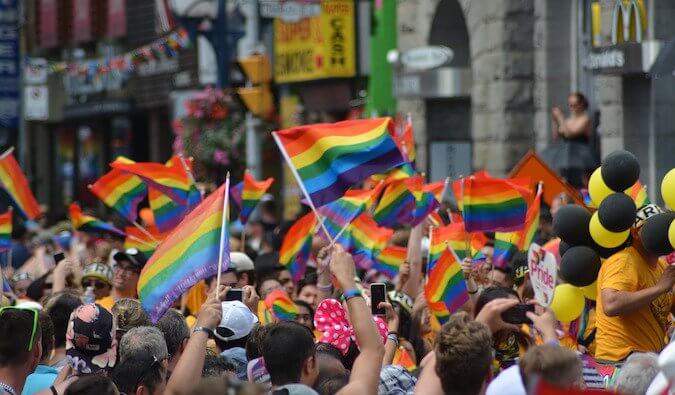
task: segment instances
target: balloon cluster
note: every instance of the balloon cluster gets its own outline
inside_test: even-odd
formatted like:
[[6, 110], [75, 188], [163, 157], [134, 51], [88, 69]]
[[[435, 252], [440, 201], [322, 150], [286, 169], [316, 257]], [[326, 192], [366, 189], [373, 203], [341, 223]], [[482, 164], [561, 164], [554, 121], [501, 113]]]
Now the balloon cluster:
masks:
[[592, 201], [598, 209], [593, 215], [584, 207], [577, 205], [567, 205], [560, 208], [553, 219], [553, 229], [561, 239], [559, 250], [561, 257], [559, 275], [567, 284], [557, 285], [551, 306], [558, 320], [566, 322], [576, 319], [583, 311], [584, 297], [595, 300], [597, 292], [595, 283], [600, 269], [602, 258], [606, 258], [623, 249], [629, 237], [630, 231], [636, 217], [636, 204], [626, 191], [638, 182], [640, 171], [639, 163], [632, 153], [622, 150], [611, 153], [604, 159], [601, 166], [594, 171], [589, 181], [589, 193]]
[[[640, 234], [643, 246], [651, 253], [661, 256], [671, 254], [675, 249], [675, 213], [671, 212], [660, 213], [648, 218], [641, 230]], [[664, 177], [661, 183], [661, 194], [664, 202], [671, 210], [675, 209], [675, 168], [669, 171]]]

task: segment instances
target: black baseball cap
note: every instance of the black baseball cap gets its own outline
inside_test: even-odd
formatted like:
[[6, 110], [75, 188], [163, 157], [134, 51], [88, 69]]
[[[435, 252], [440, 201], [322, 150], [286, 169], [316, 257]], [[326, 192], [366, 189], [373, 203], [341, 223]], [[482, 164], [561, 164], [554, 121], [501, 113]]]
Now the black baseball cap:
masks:
[[135, 248], [129, 248], [124, 251], [119, 251], [114, 254], [113, 258], [116, 263], [123, 261], [127, 261], [139, 269], [143, 268], [147, 262], [145, 255]]

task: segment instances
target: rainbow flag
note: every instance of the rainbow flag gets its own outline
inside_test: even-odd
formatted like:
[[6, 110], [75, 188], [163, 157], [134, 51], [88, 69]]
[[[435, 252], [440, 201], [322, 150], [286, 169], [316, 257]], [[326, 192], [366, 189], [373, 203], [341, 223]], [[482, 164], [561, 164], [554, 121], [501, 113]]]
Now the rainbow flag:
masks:
[[350, 251], [353, 255], [356, 264], [361, 268], [368, 269], [374, 264], [375, 258], [387, 245], [393, 234], [393, 230], [388, 228], [378, 226], [371, 216], [367, 213], [364, 213], [353, 220], [348, 230], [351, 238], [351, 249]]
[[73, 229], [83, 232], [94, 233], [106, 233], [122, 237], [126, 236], [124, 232], [118, 229], [112, 225], [90, 215], [83, 214], [80, 206], [76, 203], [72, 203], [69, 207], [69, 212]]
[[428, 280], [425, 289], [425, 296], [430, 303], [443, 302], [449, 313], [451, 314], [455, 312], [465, 304], [469, 299], [463, 273], [457, 256], [450, 250], [445, 250], [442, 254], [437, 263], [428, 273]]
[[436, 182], [423, 185], [423, 191], [426, 192], [431, 193], [439, 203], [442, 202], [443, 195], [448, 184], [448, 180], [445, 180]]
[[[130, 248], [134, 248], [143, 253], [146, 258], [150, 258], [154, 252], [157, 247], [158, 242], [149, 237], [143, 232], [139, 228], [133, 227], [125, 227], [126, 237], [124, 243], [125, 250]], [[155, 239], [159, 240], [161, 236], [157, 235], [152, 235]]]
[[394, 181], [390, 183], [384, 191], [377, 207], [374, 212], [373, 217], [379, 225], [392, 227], [398, 224], [406, 224], [411, 226], [415, 226], [424, 220], [428, 215], [439, 207], [439, 203], [431, 192], [425, 191], [422, 177], [420, 175]]
[[[456, 222], [450, 224], [432, 229], [430, 240], [429, 255], [427, 264], [430, 270], [433, 268], [445, 250], [451, 248], [461, 261], [467, 257], [467, 237], [464, 228], [463, 222]], [[481, 249], [487, 244], [488, 240], [486, 236], [481, 232], [477, 232], [469, 235], [468, 239], [471, 246], [471, 259], [478, 259], [481, 253]]]
[[288, 164], [293, 168], [315, 206], [320, 207], [342, 197], [349, 188], [374, 174], [380, 173], [404, 163], [400, 152], [389, 133], [394, 128], [390, 118], [375, 118], [377, 119], [352, 120], [329, 124], [305, 125], [272, 133]]
[[408, 162], [414, 162], [416, 157], [416, 151], [415, 147], [414, 134], [412, 122], [410, 118], [408, 118], [402, 134], [400, 137], [402, 151]]
[[438, 302], [431, 302], [428, 297], [425, 290], [425, 298], [427, 302], [427, 305], [432, 315], [438, 320], [441, 325], [448, 321], [450, 314], [446, 306], [442, 301]]
[[13, 210], [10, 208], [7, 212], [0, 214], [0, 251], [7, 251], [11, 250], [12, 240], [11, 236], [12, 232], [12, 218]]
[[401, 346], [397, 350], [395, 354], [394, 358], [391, 365], [396, 365], [400, 366], [404, 368], [410, 372], [412, 372], [417, 369], [417, 365], [416, 365], [415, 361], [410, 354], [405, 348]]
[[506, 268], [513, 255], [518, 251], [519, 232], [495, 232], [494, 250], [493, 254], [492, 263], [495, 267], [502, 268]]
[[33, 220], [39, 217], [41, 214], [40, 208], [29, 186], [27, 179], [10, 149], [0, 157], [0, 187], [6, 191], [14, 207], [23, 218]]
[[170, 165], [150, 162], [142, 163], [138, 163], [131, 161], [118, 159], [111, 163], [111, 167], [118, 170], [138, 176], [150, 187], [154, 188], [165, 194], [177, 203], [187, 205], [190, 203], [196, 203], [194, 194], [195, 188], [183, 166], [174, 160], [170, 159]]
[[374, 184], [380, 181], [384, 181], [385, 184], [388, 184], [394, 181], [404, 179], [413, 176], [418, 173], [413, 167], [411, 163], [407, 162], [402, 165], [395, 168], [385, 173], [376, 174], [370, 177], [368, 180]]
[[237, 207], [241, 208], [242, 204], [242, 194], [244, 183], [244, 181], [242, 180], [230, 189], [230, 193], [231, 199], [237, 206]]
[[279, 262], [287, 268], [296, 282], [303, 278], [306, 268], [307, 261], [309, 258], [314, 232], [317, 224], [316, 216], [313, 212], [309, 212], [298, 220], [288, 229], [281, 246], [279, 254]]
[[241, 195], [240, 203], [238, 203], [240, 208], [240, 213], [239, 217], [242, 224], [246, 224], [249, 217], [264, 194], [270, 187], [274, 181], [274, 178], [269, 178], [263, 181], [256, 181], [250, 173], [246, 170], [244, 177]]
[[269, 294], [264, 301], [266, 309], [272, 312], [272, 314], [277, 321], [293, 321], [298, 313], [298, 308], [288, 295], [284, 289], [277, 289]]
[[514, 231], [523, 229], [527, 211], [527, 201], [519, 191], [509, 181], [498, 179], [469, 178], [464, 180], [463, 215], [466, 232], [487, 231], [498, 231], [503, 232]]
[[400, 267], [405, 261], [407, 257], [407, 248], [391, 245], [385, 248], [377, 255], [372, 268], [385, 275], [391, 279], [395, 278], [398, 273]]
[[646, 192], [646, 188], [641, 185], [640, 181], [637, 181], [627, 192], [631, 198], [635, 201], [636, 206], [638, 209], [643, 207], [651, 202]]
[[152, 187], [148, 187], [148, 197], [149, 205], [153, 213], [155, 221], [155, 225], [161, 234], [169, 232], [177, 226], [187, 213], [187, 206], [176, 203], [169, 197], [156, 189]]
[[535, 196], [534, 200], [530, 205], [526, 217], [524, 229], [519, 232], [518, 244], [517, 245], [519, 251], [527, 251], [534, 240], [537, 231], [539, 227], [541, 200], [543, 189], [540, 188]]
[[113, 169], [107, 173], [96, 181], [93, 185], [89, 185], [89, 190], [100, 199], [109, 207], [115, 209], [118, 213], [132, 222], [136, 222], [138, 215], [138, 205], [145, 197], [147, 193], [147, 189], [140, 178], [134, 175], [126, 173], [116, 169]]
[[219, 258], [223, 263], [222, 268], [224, 272], [229, 266], [229, 236], [227, 215], [222, 215], [229, 212], [229, 176], [223, 185], [205, 199], [186, 216], [178, 227], [168, 234], [159, 245], [142, 270], [137, 286], [139, 298], [144, 310], [155, 324], [180, 296], [187, 291], [200, 280], [217, 274]]

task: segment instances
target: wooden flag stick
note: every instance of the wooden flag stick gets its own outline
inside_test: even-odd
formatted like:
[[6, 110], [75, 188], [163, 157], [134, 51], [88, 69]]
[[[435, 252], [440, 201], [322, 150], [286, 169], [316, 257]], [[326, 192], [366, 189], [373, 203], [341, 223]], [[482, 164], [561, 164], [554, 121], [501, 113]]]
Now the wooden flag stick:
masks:
[[133, 225], [152, 240], [159, 244], [159, 240], [158, 240], [148, 231], [136, 221], [130, 221]]
[[[200, 194], [200, 198], [203, 202], [203, 196], [201, 192], [197, 186], [196, 181], [191, 171], [186, 162], [182, 153], [178, 155], [181, 162], [181, 164], [183, 168], [187, 174], [190, 181], [198, 190]], [[188, 197], [188, 211], [190, 210], [189, 199]]]
[[[466, 224], [465, 227], [465, 233], [466, 253], [466, 257], [472, 258], [471, 249], [471, 233], [466, 231]], [[461, 178], [460, 181], [461, 182], [460, 187], [460, 193], [462, 201], [464, 207], [464, 185], [465, 181], [464, 178]]]
[[325, 225], [322, 216], [318, 212], [309, 194], [306, 189], [304, 184], [283, 145], [280, 141], [276, 133], [277, 132], [272, 132], [272, 135], [279, 148], [281, 153], [295, 177], [298, 184], [306, 199], [308, 204], [314, 213], [321, 227], [332, 244], [334, 244], [334, 239], [332, 238]]
[[240, 241], [241, 244], [240, 249], [241, 252], [245, 252], [246, 235], [245, 226], [244, 224], [244, 229], [242, 229], [242, 231]]
[[0, 159], [3, 159], [9, 155], [14, 151], [15, 147], [13, 146], [10, 147], [10, 148], [5, 151], [5, 152], [0, 155]]
[[153, 245], [135, 236], [128, 234], [127, 233], [127, 237], [140, 243], [146, 246], [150, 247], [154, 249], [157, 247], [157, 244]]
[[[221, 273], [223, 264], [225, 249], [225, 238], [224, 236], [228, 233], [226, 228], [228, 225], [227, 220], [229, 204], [229, 197], [230, 175], [229, 170], [226, 177], [222, 213], [221, 230], [220, 244], [219, 247], [219, 254], [217, 270], [216, 296], [218, 295], [218, 291], [221, 283]], [[227, 242], [229, 243], [229, 239]]]

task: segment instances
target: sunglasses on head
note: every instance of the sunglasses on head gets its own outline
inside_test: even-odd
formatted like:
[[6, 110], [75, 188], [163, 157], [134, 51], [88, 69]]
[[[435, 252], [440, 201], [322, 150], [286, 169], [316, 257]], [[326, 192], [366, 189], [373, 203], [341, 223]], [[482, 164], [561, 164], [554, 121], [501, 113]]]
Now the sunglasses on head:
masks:
[[146, 376], [156, 369], [158, 369], [160, 365], [161, 361], [156, 356], [152, 356], [152, 361], [148, 368], [144, 370], [137, 380], [134, 388], [138, 388], [138, 386], [142, 383]]
[[38, 321], [39, 319], [39, 314], [37, 310], [33, 309], [22, 308], [11, 306], [7, 306], [5, 307], [0, 307], [0, 317], [7, 311], [11, 310], [15, 311], [26, 312], [32, 314], [33, 323], [32, 328], [30, 340], [28, 346], [29, 353], [32, 349], [36, 334]]

